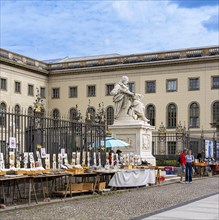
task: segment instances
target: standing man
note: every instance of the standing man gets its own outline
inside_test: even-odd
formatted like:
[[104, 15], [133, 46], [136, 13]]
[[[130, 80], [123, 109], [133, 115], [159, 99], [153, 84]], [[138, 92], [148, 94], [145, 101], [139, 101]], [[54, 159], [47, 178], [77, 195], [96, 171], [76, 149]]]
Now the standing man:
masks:
[[180, 155], [180, 164], [181, 170], [180, 183], [183, 183], [183, 176], [185, 176], [186, 162], [186, 155], [187, 151], [185, 148], [182, 153]]

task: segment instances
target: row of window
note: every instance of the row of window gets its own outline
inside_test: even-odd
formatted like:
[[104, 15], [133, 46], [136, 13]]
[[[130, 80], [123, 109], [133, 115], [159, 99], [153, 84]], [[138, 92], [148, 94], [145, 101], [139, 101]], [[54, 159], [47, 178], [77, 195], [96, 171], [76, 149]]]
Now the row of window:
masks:
[[[199, 128], [200, 126], [200, 108], [198, 103], [194, 102], [190, 104], [189, 109], [189, 127], [192, 128]], [[172, 103], [167, 106], [167, 128], [176, 128], [177, 124], [177, 105], [173, 103]], [[154, 105], [150, 104], [146, 107], [145, 114], [145, 116], [150, 120], [150, 124], [155, 127], [156, 115], [156, 109]], [[213, 122], [219, 121], [219, 101], [217, 101], [213, 103], [211, 111], [212, 113], [213, 119], [212, 117]], [[108, 125], [112, 125], [114, 121], [114, 108], [110, 106], [106, 108], [106, 115], [107, 123]], [[71, 120], [75, 120], [77, 116], [77, 110], [76, 108], [72, 108], [71, 110], [70, 108], [70, 118]], [[91, 120], [93, 117], [93, 120], [96, 112], [94, 107], [88, 107], [90, 108], [86, 111], [90, 113], [91, 117]], [[60, 113], [58, 109], [54, 109], [52, 113], [54, 119], [60, 118]], [[6, 111], [6, 104], [2, 102], [0, 105], [0, 111]], [[16, 104], [15, 109], [15, 113], [20, 113], [20, 106]], [[32, 114], [34, 112], [33, 111], [32, 107], [28, 107], [28, 114]]]
[[[5, 90], [6, 92], [7, 88], [7, 80], [4, 78], [0, 78], [0, 90]], [[14, 84], [14, 92], [16, 93], [20, 93], [21, 95], [21, 82], [17, 81], [15, 81]], [[27, 95], [30, 96], [34, 96], [34, 85], [30, 84], [28, 84]], [[45, 87], [40, 87], [40, 92], [41, 98], [46, 98], [45, 89]]]
[[[189, 78], [188, 81], [188, 90], [191, 91], [199, 90], [200, 88], [200, 78], [198, 77], [196, 78]], [[176, 79], [167, 79], [166, 82], [166, 91], [169, 92], [177, 92], [178, 84], [178, 80]], [[145, 93], [156, 93], [156, 80], [151, 80], [149, 81], [145, 81]], [[95, 97], [96, 95], [96, 85], [88, 85], [87, 88], [87, 97]], [[76, 86], [71, 86], [73, 87], [69, 87], [69, 96], [70, 98], [74, 98], [78, 97], [78, 87]], [[212, 80], [211, 87], [213, 89], [219, 89], [219, 76], [211, 76]], [[60, 88], [52, 88], [52, 98], [55, 99], [59, 99], [60, 97]], [[17, 93], [21, 93], [21, 82], [15, 81], [14, 88], [14, 92]], [[7, 90], [7, 83], [6, 79], [2, 78], [1, 77], [0, 85], [0, 89], [3, 90]], [[106, 96], [109, 96], [111, 92], [114, 87], [114, 84], [106, 84]], [[30, 96], [34, 96], [34, 85], [28, 84], [28, 95]], [[46, 96], [45, 94], [46, 92], [44, 87], [40, 87], [40, 92], [41, 98], [45, 98]], [[135, 92], [135, 83], [130, 81], [129, 86], [129, 90], [133, 92]]]

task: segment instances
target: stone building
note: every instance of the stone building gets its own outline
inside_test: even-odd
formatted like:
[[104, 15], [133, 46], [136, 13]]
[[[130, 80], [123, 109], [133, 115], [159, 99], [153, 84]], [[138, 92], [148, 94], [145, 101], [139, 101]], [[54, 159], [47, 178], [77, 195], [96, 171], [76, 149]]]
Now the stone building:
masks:
[[98, 109], [100, 103], [103, 103], [106, 113], [107, 122], [109, 125], [113, 123], [113, 116], [114, 106], [110, 92], [123, 74], [129, 76], [129, 86], [131, 91], [143, 94], [144, 98], [142, 100], [145, 105], [146, 113], [146, 117], [150, 120], [150, 124], [155, 127], [153, 134], [153, 152], [155, 155], [162, 154], [175, 154], [180, 153], [176, 150], [191, 145], [196, 154], [200, 149], [200, 145], [202, 145], [202, 139], [209, 139], [211, 140], [215, 138], [215, 129], [209, 124], [219, 119], [219, 46], [211, 46], [213, 47], [195, 48], [191, 48], [182, 50], [166, 51], [152, 53], [125, 55], [116, 54], [76, 58], [68, 58], [46, 61], [39, 61], [4, 49], [0, 49], [0, 104], [2, 110], [13, 109], [18, 112], [22, 109], [26, 109], [31, 112], [33, 103], [36, 98], [36, 89], [38, 88], [44, 101], [46, 112], [51, 114], [52, 117], [57, 117], [64, 116], [74, 119], [75, 112], [77, 111], [76, 104], [84, 116], [89, 105], [93, 113]]

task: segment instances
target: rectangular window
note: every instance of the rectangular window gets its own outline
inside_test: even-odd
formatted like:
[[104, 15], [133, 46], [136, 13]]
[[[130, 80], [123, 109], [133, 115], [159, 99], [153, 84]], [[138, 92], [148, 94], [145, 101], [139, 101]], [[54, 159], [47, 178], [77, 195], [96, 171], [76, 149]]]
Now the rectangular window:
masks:
[[114, 89], [114, 84], [107, 84], [106, 87], [106, 95], [109, 96], [111, 91]]
[[128, 83], [129, 90], [134, 93], [135, 91], [135, 83], [133, 82], [129, 82], [131, 83]]
[[146, 81], [145, 93], [155, 93], [156, 91], [156, 81]]
[[60, 97], [60, 89], [58, 88], [53, 88], [52, 91], [52, 98], [55, 99], [59, 99]]
[[0, 81], [0, 89], [3, 90], [7, 90], [7, 80], [3, 78], [1, 78]]
[[212, 76], [212, 89], [219, 89], [219, 76]]
[[28, 95], [30, 96], [34, 96], [34, 86], [29, 84], [28, 85]]
[[172, 155], [176, 154], [176, 142], [174, 141], [168, 141], [167, 145], [168, 143], [168, 154], [172, 154]]
[[69, 96], [70, 98], [77, 97], [77, 87], [70, 87], [69, 90]]
[[199, 90], [199, 78], [190, 78], [189, 81], [189, 91]]
[[167, 92], [173, 92], [177, 91], [177, 80], [175, 79], [170, 79], [172, 80], [167, 80]]
[[40, 87], [40, 97], [42, 98], [46, 98], [45, 89], [44, 87]]
[[21, 83], [16, 81], [15, 82], [15, 93], [21, 93]]
[[96, 96], [96, 86], [95, 85], [91, 85], [87, 87], [87, 95], [88, 97], [92, 97]]

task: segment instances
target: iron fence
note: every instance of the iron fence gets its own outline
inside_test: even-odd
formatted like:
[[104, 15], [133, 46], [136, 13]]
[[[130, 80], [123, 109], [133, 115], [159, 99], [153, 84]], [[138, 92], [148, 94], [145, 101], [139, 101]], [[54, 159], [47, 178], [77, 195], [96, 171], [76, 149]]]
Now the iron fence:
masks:
[[[98, 124], [91, 121], [82, 122], [74, 121], [46, 116], [33, 113], [34, 114], [27, 114], [20, 112], [18, 113], [14, 111], [0, 111], [0, 152], [4, 154], [4, 159], [7, 165], [9, 158], [9, 151], [14, 151], [16, 156], [18, 156], [25, 152], [33, 152], [36, 160], [36, 151], [43, 147], [52, 159], [52, 155], [60, 153], [61, 149], [64, 149], [68, 156], [68, 160], [71, 161], [72, 157], [72, 152], [80, 152], [82, 161], [82, 153], [89, 151], [92, 159], [93, 153], [98, 151], [101, 152], [102, 161], [104, 161], [105, 137], [105, 124]], [[12, 137], [16, 140], [15, 149], [11, 148], [10, 141]], [[93, 163], [91, 159], [91, 165]]]

